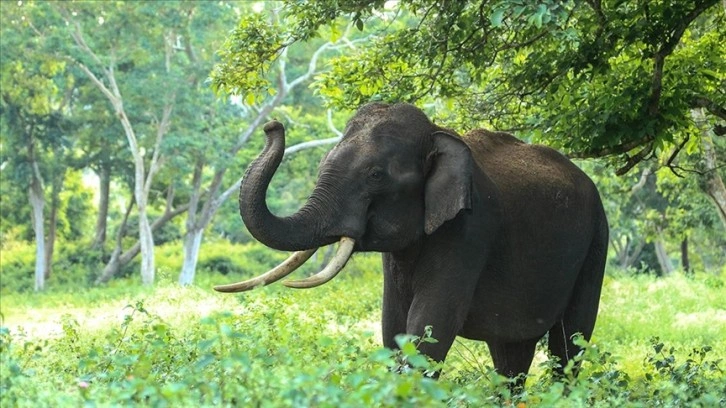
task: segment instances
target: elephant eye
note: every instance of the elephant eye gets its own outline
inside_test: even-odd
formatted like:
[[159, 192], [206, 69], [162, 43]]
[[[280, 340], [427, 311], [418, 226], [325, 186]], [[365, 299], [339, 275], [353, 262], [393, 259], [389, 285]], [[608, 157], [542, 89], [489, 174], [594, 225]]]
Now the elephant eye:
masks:
[[369, 172], [368, 176], [370, 180], [378, 181], [382, 179], [384, 175], [383, 171], [379, 168], [374, 168], [369, 171]]

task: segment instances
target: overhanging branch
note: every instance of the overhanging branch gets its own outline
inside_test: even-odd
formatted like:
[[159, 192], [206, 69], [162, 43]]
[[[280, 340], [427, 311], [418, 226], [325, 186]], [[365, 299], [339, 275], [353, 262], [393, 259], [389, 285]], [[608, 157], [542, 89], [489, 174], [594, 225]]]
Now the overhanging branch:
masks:
[[567, 157], [572, 158], [580, 159], [595, 158], [618, 154], [624, 154], [638, 147], [651, 143], [654, 139], [651, 135], [644, 138], [624, 143], [619, 145], [607, 147], [599, 150], [593, 150], [578, 152], [574, 152], [567, 154]]
[[717, 104], [708, 98], [701, 96], [696, 96], [692, 101], [692, 106], [698, 108], [705, 108], [708, 112], [721, 119], [726, 120], [726, 108]]

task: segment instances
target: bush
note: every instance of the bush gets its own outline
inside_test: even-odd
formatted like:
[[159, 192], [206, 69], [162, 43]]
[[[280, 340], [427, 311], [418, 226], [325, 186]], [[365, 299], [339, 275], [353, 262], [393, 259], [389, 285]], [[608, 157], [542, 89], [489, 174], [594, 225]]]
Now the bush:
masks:
[[244, 268], [237, 264], [232, 261], [229, 257], [225, 256], [217, 256], [208, 258], [201, 262], [200, 262], [198, 266], [200, 270], [213, 272], [217, 272], [223, 275], [228, 275], [226, 274], [233, 273], [240, 274], [244, 273]]
[[4, 294], [13, 293], [20, 293], [33, 290], [34, 284], [35, 246], [31, 244], [20, 241], [12, 244], [12, 246], [4, 246], [0, 251], [0, 293]]
[[[531, 379], [525, 391], [512, 394], [511, 381], [498, 375], [489, 367], [468, 372], [467, 376], [436, 381], [429, 377], [443, 367], [418, 354], [418, 344], [436, 341], [429, 336], [398, 336], [399, 352], [374, 346], [369, 335], [352, 333], [333, 337], [322, 335], [319, 330], [305, 330], [299, 314], [290, 314], [291, 300], [283, 297], [267, 304], [252, 302], [247, 305], [244, 319], [227, 312], [215, 313], [189, 326], [172, 325], [146, 308], [142, 301], [128, 306], [123, 322], [102, 334], [91, 336], [84, 334], [77, 321], [67, 315], [62, 320], [62, 335], [52, 340], [36, 341], [25, 338], [23, 333], [12, 334], [7, 328], [0, 329], [0, 350], [5, 358], [1, 374], [0, 393], [3, 406], [51, 405], [55, 406], [104, 405], [193, 406], [227, 405], [240, 406], [380, 406], [384, 407], [429, 406], [592, 406], [596, 407], [661, 406], [717, 406], [726, 402], [721, 361], [710, 358], [708, 346], [694, 349], [683, 362], [681, 350], [666, 346], [657, 339], [651, 339], [651, 350], [643, 365], [643, 374], [634, 378], [623, 371], [612, 354], [580, 339], [576, 341], [585, 351], [576, 358], [582, 365], [582, 375], [574, 377], [571, 363], [565, 370], [565, 379], [553, 381], [552, 363], [545, 363], [543, 374]], [[322, 315], [307, 323], [326, 324]]]

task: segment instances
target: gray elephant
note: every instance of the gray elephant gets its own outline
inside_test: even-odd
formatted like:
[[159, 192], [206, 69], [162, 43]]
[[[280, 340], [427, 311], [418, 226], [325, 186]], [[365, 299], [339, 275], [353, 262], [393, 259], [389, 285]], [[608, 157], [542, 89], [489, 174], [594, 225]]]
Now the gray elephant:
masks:
[[596, 319], [606, 258], [608, 225], [598, 191], [588, 176], [561, 154], [547, 147], [527, 144], [506, 133], [475, 130], [461, 137], [432, 123], [422, 111], [412, 105], [374, 103], [362, 107], [347, 124], [343, 139], [323, 158], [316, 187], [301, 210], [285, 218], [270, 213], [265, 201], [267, 187], [282, 158], [285, 144], [284, 125], [275, 121], [265, 124], [266, 144], [262, 153], [249, 167], [240, 189], [240, 213], [251, 234], [265, 245], [278, 250], [297, 251], [283, 264], [263, 275], [244, 282], [215, 287], [220, 292], [241, 292], [279, 280], [306, 261], [317, 248], [340, 241], [337, 255], [323, 271], [307, 279], [282, 282], [287, 286], [301, 288], [318, 286], [333, 278], [343, 267], [353, 251], [382, 252], [384, 280], [382, 330], [384, 346], [396, 348], [394, 337], [402, 332], [421, 336], [429, 325], [438, 343], [421, 343], [420, 351], [435, 360], [443, 362], [456, 336], [487, 342], [496, 371], [511, 378], [528, 372], [538, 340], [548, 333], [548, 348], [563, 366], [580, 350], [571, 340], [576, 332], [590, 339]]

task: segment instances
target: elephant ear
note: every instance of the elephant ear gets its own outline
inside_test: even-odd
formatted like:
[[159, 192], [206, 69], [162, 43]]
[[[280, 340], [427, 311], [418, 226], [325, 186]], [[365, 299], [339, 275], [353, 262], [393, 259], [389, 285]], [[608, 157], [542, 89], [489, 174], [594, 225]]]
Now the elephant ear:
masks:
[[428, 177], [425, 186], [425, 232], [430, 235], [445, 222], [452, 219], [463, 209], [471, 209], [472, 156], [468, 147], [460, 138], [442, 131], [437, 131], [432, 134], [434, 149], [430, 156]]

